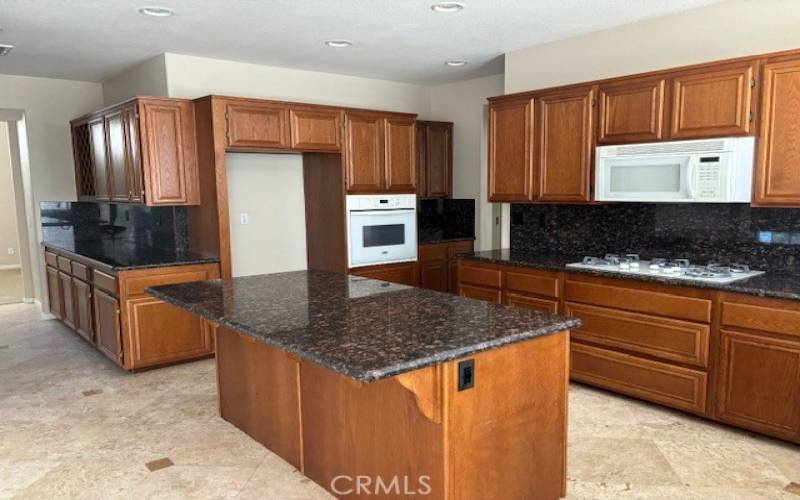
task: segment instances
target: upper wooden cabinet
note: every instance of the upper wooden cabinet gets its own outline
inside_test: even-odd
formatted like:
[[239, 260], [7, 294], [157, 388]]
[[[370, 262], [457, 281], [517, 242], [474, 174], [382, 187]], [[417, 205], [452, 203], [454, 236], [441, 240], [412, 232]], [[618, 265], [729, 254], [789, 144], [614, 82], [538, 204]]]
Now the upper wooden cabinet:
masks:
[[313, 151], [341, 151], [342, 110], [334, 108], [308, 107], [292, 106], [289, 111], [291, 145], [291, 149]]
[[200, 203], [193, 102], [187, 100], [163, 98], [138, 98], [72, 122], [77, 191], [80, 199], [144, 203], [148, 205], [196, 205]]
[[489, 200], [495, 202], [508, 202], [531, 201], [533, 197], [532, 183], [533, 173], [533, 115], [534, 99], [523, 99], [521, 100], [497, 102], [490, 105], [489, 116]]
[[587, 202], [591, 199], [590, 186], [593, 146], [593, 106], [595, 91], [592, 87], [561, 93], [542, 95], [536, 103], [537, 114], [534, 128], [538, 138], [535, 142], [536, 158], [534, 170], [537, 188], [534, 194], [537, 201], [547, 201], [562, 202], [568, 201]]
[[290, 145], [289, 110], [287, 106], [268, 102], [255, 102], [232, 102], [227, 104], [226, 109], [227, 135], [227, 147], [233, 149], [288, 149]]
[[452, 197], [452, 170], [453, 122], [416, 121], [417, 131], [417, 191], [420, 198]]
[[679, 139], [743, 135], [750, 133], [752, 97], [752, 89], [755, 85], [757, 68], [755, 62], [747, 62], [724, 67], [696, 70], [676, 75], [672, 81], [672, 111], [670, 136], [674, 139]]
[[760, 122], [761, 126], [754, 186], [754, 203], [760, 205], [800, 205], [800, 169], [798, 165], [800, 161], [800, 58], [794, 59], [766, 64], [764, 68], [763, 89]]
[[414, 192], [416, 191], [415, 153], [415, 131], [413, 115], [391, 115], [375, 112], [348, 110], [345, 114], [345, 142], [344, 159], [346, 175], [347, 193]]
[[620, 83], [609, 83], [600, 86], [598, 94], [599, 108], [598, 131], [598, 142], [604, 144], [617, 143], [658, 141], [664, 138], [665, 100], [666, 81], [662, 78], [624, 81]]

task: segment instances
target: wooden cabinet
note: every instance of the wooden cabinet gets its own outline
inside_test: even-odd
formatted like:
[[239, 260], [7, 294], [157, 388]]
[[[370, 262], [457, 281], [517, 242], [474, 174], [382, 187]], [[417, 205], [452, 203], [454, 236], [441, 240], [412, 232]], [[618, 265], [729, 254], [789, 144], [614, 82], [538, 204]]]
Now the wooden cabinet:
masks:
[[461, 253], [473, 252], [473, 241], [456, 241], [450, 242], [420, 245], [418, 250], [419, 260], [419, 286], [425, 288], [443, 292], [458, 293], [458, 280], [457, 276], [458, 262], [456, 256]]
[[58, 276], [60, 283], [60, 288], [62, 295], [62, 313], [61, 318], [64, 323], [71, 328], [74, 328], [76, 323], [75, 316], [76, 313], [74, 297], [74, 292], [72, 284], [72, 279], [70, 275], [59, 271]]
[[458, 290], [458, 296], [491, 302], [499, 304], [502, 303], [502, 292], [498, 289], [480, 286], [461, 284]]
[[435, 259], [437, 260], [420, 261], [419, 266], [420, 278], [419, 287], [442, 292], [448, 292], [450, 288], [448, 278], [448, 271], [449, 265], [447, 259]]
[[289, 110], [286, 105], [276, 103], [251, 101], [230, 103], [226, 105], [227, 136], [227, 147], [233, 149], [288, 149], [290, 145]]
[[52, 267], [48, 266], [46, 268], [48, 294], [49, 308], [50, 313], [60, 319], [63, 318], [63, 301], [61, 283], [58, 270]]
[[118, 299], [113, 296], [96, 288], [93, 295], [93, 304], [95, 317], [94, 322], [96, 337], [96, 343], [97, 347], [100, 351], [120, 365], [123, 365], [123, 350], [120, 325], [120, 312]]
[[595, 91], [592, 87], [544, 95], [537, 100], [537, 113], [535, 127], [537, 131], [535, 173], [537, 184], [535, 199], [541, 201], [562, 202], [566, 201], [587, 202], [591, 200], [590, 185], [590, 177], [592, 172], [593, 134], [593, 106]]
[[417, 262], [402, 263], [368, 266], [350, 269], [350, 274], [372, 279], [385, 281], [412, 286], [419, 286], [419, 276]]
[[672, 80], [672, 110], [670, 135], [672, 139], [680, 139], [742, 135], [750, 133], [751, 116], [753, 99], [752, 90], [756, 82], [755, 76], [757, 69], [755, 62], [746, 62], [721, 67], [713, 66], [676, 75]]
[[508, 292], [504, 294], [503, 303], [507, 305], [529, 309], [536, 311], [553, 314], [557, 313], [558, 303], [556, 300], [545, 299], [512, 292]]
[[348, 112], [345, 116], [345, 158], [347, 189], [348, 193], [370, 193], [381, 192], [384, 187], [385, 160], [382, 128], [383, 122], [382, 116], [376, 113], [360, 112]]
[[193, 102], [187, 100], [164, 98], [138, 98], [72, 121], [78, 196], [82, 199], [143, 203], [150, 205], [199, 205], [199, 186]]
[[760, 122], [761, 126], [760, 131], [754, 187], [754, 203], [760, 205], [772, 205], [795, 206], [800, 205], [800, 169], [797, 164], [800, 160], [800, 57], [789, 60], [767, 63], [764, 67], [763, 87]]
[[492, 102], [489, 109], [489, 200], [493, 202], [508, 202], [531, 201], [533, 197], [533, 112], [534, 102], [532, 98], [519, 100]]
[[292, 106], [289, 111], [291, 148], [296, 150], [313, 151], [340, 151], [341, 145], [342, 117], [343, 113], [340, 109], [330, 108]]
[[412, 193], [416, 192], [415, 143], [415, 118], [410, 116], [403, 117], [390, 117], [384, 118], [383, 126], [385, 136], [384, 140], [385, 154], [385, 185], [386, 191], [393, 192]]
[[449, 122], [416, 121], [417, 131], [417, 172], [418, 196], [421, 198], [452, 197], [452, 170], [453, 124]]
[[666, 80], [662, 78], [625, 81], [600, 85], [598, 93], [599, 108], [598, 129], [598, 142], [604, 144], [661, 141], [664, 137], [665, 101]]
[[75, 331], [90, 343], [94, 343], [94, 334], [92, 314], [92, 297], [91, 286], [86, 282], [76, 278], [72, 278], [72, 288], [74, 293], [75, 313]]

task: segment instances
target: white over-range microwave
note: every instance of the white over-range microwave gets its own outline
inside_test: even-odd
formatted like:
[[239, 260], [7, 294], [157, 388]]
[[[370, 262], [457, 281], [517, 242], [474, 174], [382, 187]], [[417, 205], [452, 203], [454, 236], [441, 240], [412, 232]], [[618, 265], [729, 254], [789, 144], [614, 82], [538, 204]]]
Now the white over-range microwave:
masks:
[[350, 268], [379, 264], [413, 261], [417, 261], [417, 236], [416, 195], [350, 195], [346, 196], [348, 243], [348, 262]]
[[603, 146], [596, 149], [595, 196], [596, 201], [639, 202], [699, 202], [722, 203], [751, 202], [754, 155], [754, 137], [734, 137], [715, 139], [665, 142], [627, 145]]

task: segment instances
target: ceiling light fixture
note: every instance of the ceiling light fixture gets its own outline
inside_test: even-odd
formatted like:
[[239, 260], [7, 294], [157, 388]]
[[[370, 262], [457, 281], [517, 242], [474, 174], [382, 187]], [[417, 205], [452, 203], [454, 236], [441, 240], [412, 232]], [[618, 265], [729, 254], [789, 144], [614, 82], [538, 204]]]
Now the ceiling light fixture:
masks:
[[139, 12], [144, 15], [154, 17], [169, 17], [174, 15], [175, 13], [173, 10], [165, 7], [153, 6], [146, 7], [139, 8]]
[[457, 12], [463, 10], [465, 6], [462, 2], [453, 2], [450, 1], [446, 2], [439, 2], [430, 6], [433, 11], [444, 13], [450, 13]]
[[5, 56], [9, 54], [14, 47], [13, 45], [1, 44], [0, 45], [0, 56]]
[[335, 48], [344, 48], [352, 46], [353, 42], [343, 39], [333, 39], [325, 41], [325, 45]]
[[468, 61], [464, 59], [453, 59], [445, 61], [445, 65], [451, 67], [461, 67], [467, 65]]

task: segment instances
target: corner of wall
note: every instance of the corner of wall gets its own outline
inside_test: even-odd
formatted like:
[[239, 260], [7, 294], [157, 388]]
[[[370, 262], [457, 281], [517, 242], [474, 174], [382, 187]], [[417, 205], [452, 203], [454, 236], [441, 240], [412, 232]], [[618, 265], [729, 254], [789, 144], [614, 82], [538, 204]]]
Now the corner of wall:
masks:
[[110, 105], [139, 95], [168, 96], [168, 80], [166, 58], [167, 53], [162, 53], [133, 66], [114, 76], [103, 81], [102, 86], [103, 98], [105, 105]]

